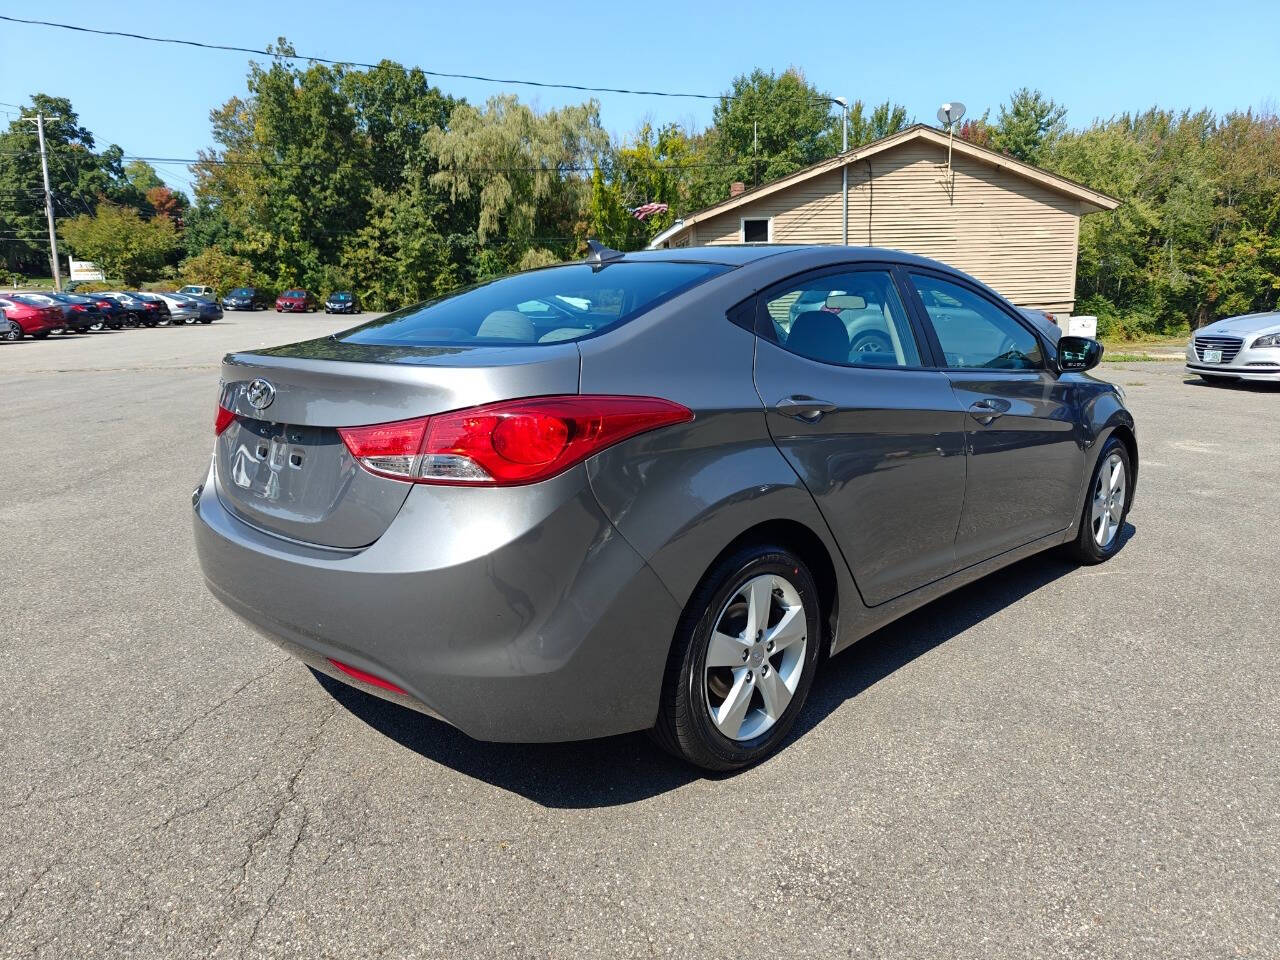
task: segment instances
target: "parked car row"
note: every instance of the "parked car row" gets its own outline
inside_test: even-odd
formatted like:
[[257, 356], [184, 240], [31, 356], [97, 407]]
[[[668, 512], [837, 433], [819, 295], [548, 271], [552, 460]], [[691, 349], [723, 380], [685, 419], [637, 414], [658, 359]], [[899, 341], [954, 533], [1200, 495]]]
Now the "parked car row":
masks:
[[147, 327], [188, 325], [198, 323], [208, 324], [223, 317], [223, 312], [216, 302], [199, 296], [183, 293], [151, 293], [132, 291], [115, 291], [89, 294], [18, 292], [0, 294], [0, 340], [18, 341], [25, 336], [42, 339], [53, 333], [77, 333], [107, 329], [118, 330], [128, 327]]
[[[268, 294], [256, 287], [237, 287], [228, 292], [220, 303], [225, 310], [264, 310], [268, 308]], [[301, 288], [285, 290], [274, 301], [275, 312], [315, 312], [319, 307], [319, 303], [309, 291]], [[324, 303], [324, 312], [329, 313], [357, 313], [358, 309], [354, 295], [345, 291], [336, 291], [329, 294]], [[210, 290], [211, 288], [184, 287], [182, 291], [195, 290]]]

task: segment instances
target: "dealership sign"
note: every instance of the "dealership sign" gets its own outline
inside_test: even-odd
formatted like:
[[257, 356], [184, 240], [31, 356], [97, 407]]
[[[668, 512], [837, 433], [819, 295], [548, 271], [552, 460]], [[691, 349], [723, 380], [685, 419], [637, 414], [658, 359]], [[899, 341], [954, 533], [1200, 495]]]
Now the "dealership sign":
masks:
[[101, 281], [106, 280], [103, 271], [92, 261], [79, 261], [73, 259], [69, 260], [70, 268], [70, 281]]

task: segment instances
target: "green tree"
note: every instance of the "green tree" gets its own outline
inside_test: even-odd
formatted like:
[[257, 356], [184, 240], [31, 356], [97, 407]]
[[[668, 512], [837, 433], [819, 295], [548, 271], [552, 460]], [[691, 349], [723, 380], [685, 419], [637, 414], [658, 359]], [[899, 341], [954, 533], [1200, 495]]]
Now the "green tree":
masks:
[[79, 258], [91, 260], [99, 264], [108, 277], [120, 278], [127, 286], [136, 286], [155, 275], [179, 246], [175, 228], [169, 219], [160, 217], [144, 221], [134, 209], [103, 202], [94, 214], [84, 214], [63, 223], [62, 230], [70, 248]]
[[737, 181], [752, 185], [768, 182], [837, 152], [840, 144], [840, 120], [828, 96], [809, 84], [800, 70], [793, 66], [779, 74], [758, 69], [733, 79], [730, 89], [714, 107], [712, 127], [706, 132], [702, 170], [693, 187], [694, 205], [703, 206], [727, 198], [730, 184]]
[[991, 132], [991, 144], [993, 148], [1028, 163], [1038, 164], [1047, 144], [1064, 132], [1066, 109], [1037, 90], [1032, 91], [1024, 87], [1014, 92], [1008, 104], [1000, 106], [996, 125]]
[[184, 284], [206, 285], [214, 287], [218, 296], [222, 296], [234, 287], [260, 285], [261, 281], [255, 274], [252, 264], [245, 260], [227, 253], [215, 246], [211, 246], [181, 262], [178, 273]]
[[[631, 143], [613, 152], [593, 171], [587, 218], [591, 234], [609, 246], [622, 250], [638, 249], [673, 222], [679, 210], [687, 206], [690, 190], [691, 174], [698, 169], [699, 159], [694, 141], [680, 126], [672, 124], [656, 130], [644, 123]], [[630, 210], [645, 203], [667, 203], [668, 211], [637, 220]]]
[[873, 107], [869, 115], [864, 115], [865, 107], [861, 100], [857, 100], [850, 107], [850, 115], [849, 144], [851, 149], [858, 147], [901, 131], [911, 125], [906, 108], [900, 104], [895, 104], [887, 100]]
[[497, 241], [512, 249], [506, 260], [513, 264], [525, 248], [535, 243], [572, 248], [582, 230], [581, 216], [588, 192], [588, 182], [581, 172], [597, 165], [608, 146], [608, 138], [599, 121], [599, 106], [595, 101], [539, 113], [510, 95], [491, 98], [482, 111], [466, 103], [453, 110], [448, 130], [437, 127], [426, 133], [425, 142], [438, 158], [439, 171], [430, 177], [431, 184], [447, 189], [451, 201], [477, 199], [479, 206], [475, 232], [481, 246]]
[[82, 126], [69, 100], [40, 93], [31, 96], [31, 106], [21, 108], [21, 117], [13, 119], [0, 135], [0, 198], [0, 237], [35, 238], [33, 242], [0, 238], [0, 265], [13, 271], [46, 273], [49, 269], [46, 220], [37, 130], [34, 118], [43, 114], [50, 180], [56, 215], [60, 217], [92, 212], [101, 199], [129, 203], [137, 199], [122, 175], [120, 148], [114, 145], [97, 152], [92, 132]]

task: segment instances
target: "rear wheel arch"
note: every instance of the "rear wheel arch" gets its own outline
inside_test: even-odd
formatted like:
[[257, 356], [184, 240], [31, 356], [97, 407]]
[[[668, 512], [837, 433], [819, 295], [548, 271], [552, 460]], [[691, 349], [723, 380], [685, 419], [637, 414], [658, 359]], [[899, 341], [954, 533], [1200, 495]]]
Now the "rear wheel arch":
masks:
[[725, 557], [753, 545], [776, 545], [790, 550], [803, 560], [808, 567], [818, 591], [821, 621], [828, 633], [823, 649], [829, 651], [831, 639], [836, 635], [836, 625], [839, 612], [839, 582], [834, 561], [826, 544], [811, 528], [794, 519], [772, 519], [754, 525], [741, 533], [726, 545], [707, 565], [703, 578], [716, 568]]

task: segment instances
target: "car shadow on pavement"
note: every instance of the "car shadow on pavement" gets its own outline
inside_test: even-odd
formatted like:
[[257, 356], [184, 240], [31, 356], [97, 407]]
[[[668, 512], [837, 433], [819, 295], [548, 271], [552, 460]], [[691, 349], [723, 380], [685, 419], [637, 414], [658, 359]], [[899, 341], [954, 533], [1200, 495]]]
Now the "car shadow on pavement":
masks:
[[1185, 385], [1194, 387], [1221, 390], [1232, 390], [1259, 393], [1267, 393], [1280, 392], [1280, 382], [1236, 380], [1223, 377], [1220, 382], [1209, 382], [1197, 377], [1189, 377], [1183, 381]]
[[[643, 733], [587, 741], [551, 744], [479, 743], [445, 723], [371, 695], [314, 670], [315, 679], [344, 708], [378, 732], [428, 760], [522, 796], [548, 808], [587, 808], [623, 805], [656, 796], [699, 779], [732, 779], [733, 775], [709, 775], [662, 753]], [[1079, 568], [1076, 564], [1051, 551], [1023, 560], [931, 603], [882, 628], [822, 665], [805, 707], [782, 749], [786, 750], [846, 702], [905, 665], [1044, 586]], [[1127, 522], [1121, 533], [1123, 546], [1133, 535], [1134, 527]]]

